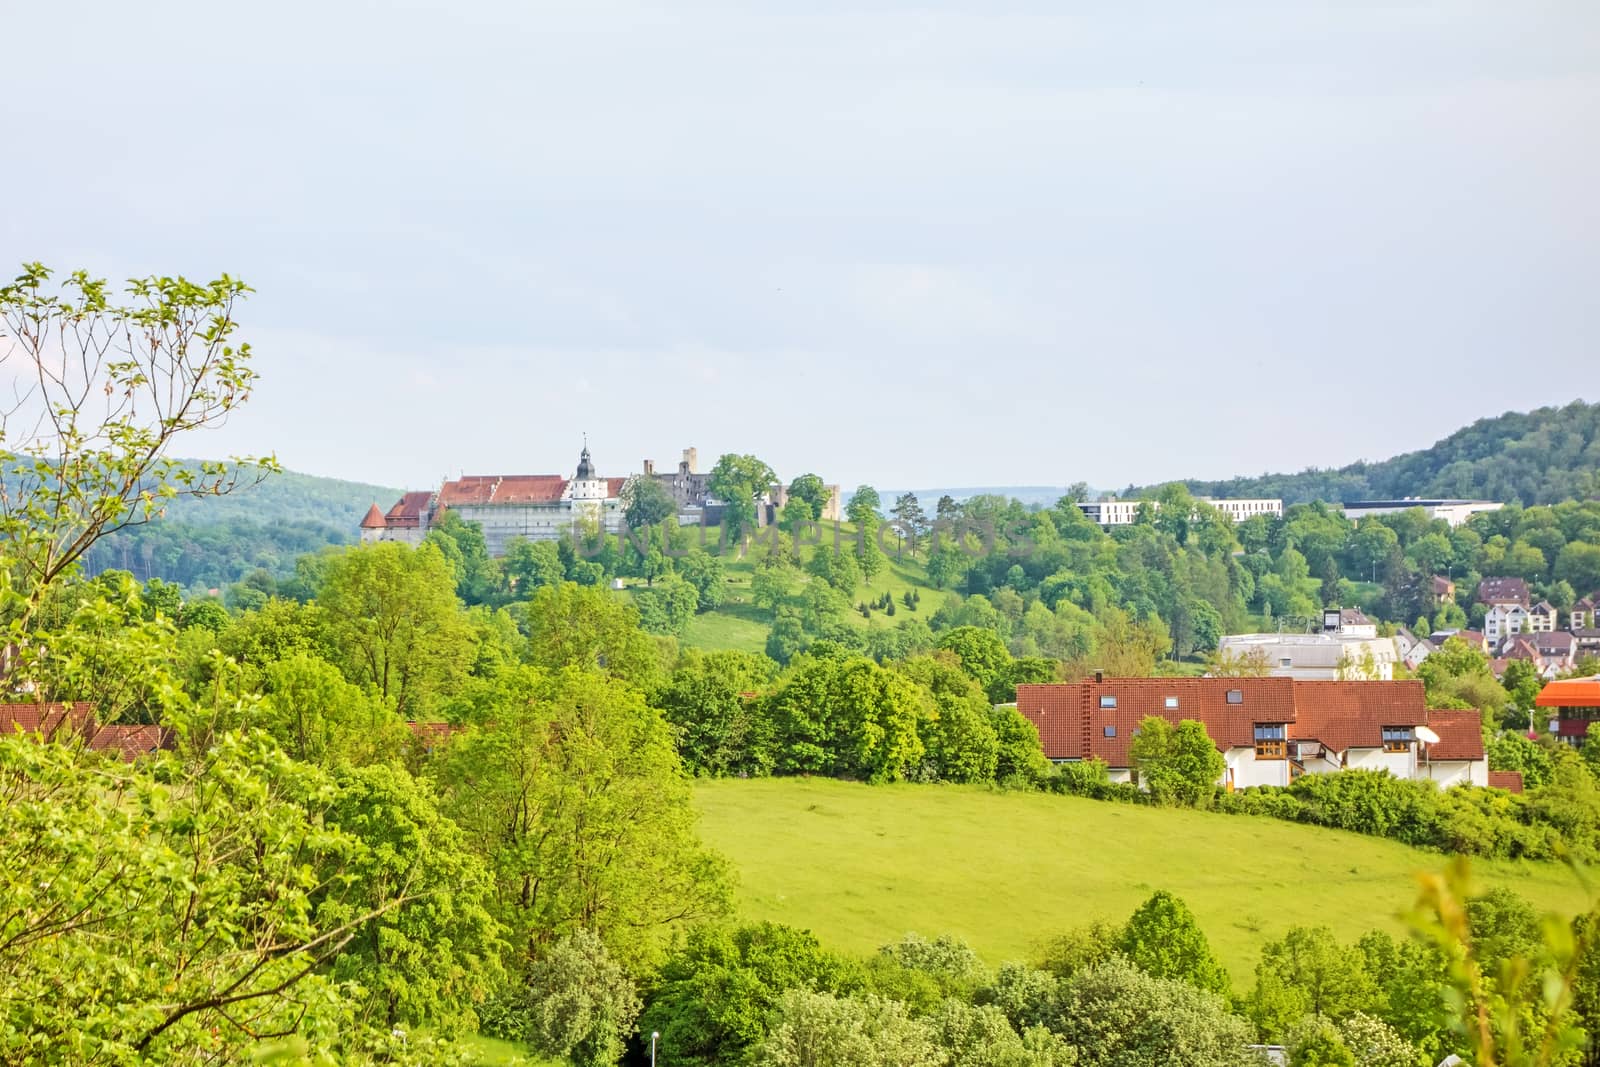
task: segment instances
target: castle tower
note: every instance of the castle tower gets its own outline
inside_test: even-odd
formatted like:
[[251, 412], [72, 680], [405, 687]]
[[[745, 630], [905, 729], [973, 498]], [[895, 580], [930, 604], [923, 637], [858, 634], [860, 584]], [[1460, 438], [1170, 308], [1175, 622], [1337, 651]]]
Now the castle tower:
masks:
[[575, 519], [599, 523], [603, 521], [603, 511], [608, 489], [606, 480], [598, 477], [585, 441], [575, 475], [569, 486], [569, 491]]
[[360, 541], [364, 544], [371, 543], [385, 539], [384, 534], [387, 524], [382, 512], [374, 502], [360, 525]]

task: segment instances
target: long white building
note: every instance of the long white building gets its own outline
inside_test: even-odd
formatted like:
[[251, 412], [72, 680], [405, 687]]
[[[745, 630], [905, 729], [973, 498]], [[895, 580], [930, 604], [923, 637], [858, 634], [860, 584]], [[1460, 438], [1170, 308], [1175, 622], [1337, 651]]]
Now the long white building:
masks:
[[[1099, 500], [1079, 502], [1077, 506], [1093, 522], [1108, 527], [1131, 525], [1136, 520], [1141, 504], [1148, 503], [1159, 509], [1159, 502], [1139, 500], [1120, 500], [1108, 498]], [[1257, 515], [1278, 518], [1283, 515], [1282, 499], [1229, 499], [1197, 498], [1227, 516], [1237, 524]]]

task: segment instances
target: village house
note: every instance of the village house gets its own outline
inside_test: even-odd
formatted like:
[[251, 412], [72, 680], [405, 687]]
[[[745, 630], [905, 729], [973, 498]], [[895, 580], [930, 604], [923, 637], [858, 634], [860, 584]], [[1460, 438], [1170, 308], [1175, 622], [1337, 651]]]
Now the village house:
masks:
[[[1017, 709], [1037, 727], [1046, 756], [1057, 763], [1099, 758], [1107, 764], [1113, 781], [1132, 781], [1130, 745], [1145, 717], [1201, 721], [1227, 763], [1220, 784], [1230, 789], [1269, 785], [1285, 786], [1302, 774], [1332, 772], [1348, 768], [1382, 770], [1401, 778], [1487, 785], [1488, 769], [1480, 732], [1465, 729], [1456, 712], [1429, 712], [1420, 681], [1313, 681], [1268, 677], [1106, 679], [1100, 676], [1080, 683], [1018, 685]], [[1443, 731], [1431, 726], [1435, 716], [1443, 716]]]
[[1219, 649], [1225, 656], [1244, 659], [1261, 659], [1271, 676], [1315, 680], [1390, 680], [1403, 654], [1395, 638], [1378, 637], [1376, 624], [1358, 609], [1329, 608], [1324, 611], [1321, 633], [1262, 633], [1227, 635], [1220, 638]]
[[127, 762], [171, 746], [171, 733], [162, 726], [150, 724], [99, 724], [92, 704], [83, 703], [49, 703], [45, 704], [0, 704], [0, 734], [9, 735], [20, 734], [45, 742], [76, 742], [85, 744], [91, 750], [115, 755]]
[[1574, 602], [1568, 617], [1568, 627], [1571, 632], [1596, 627], [1596, 611], [1595, 598], [1585, 597]]
[[1586, 739], [1589, 726], [1600, 718], [1600, 676], [1552, 681], [1543, 687], [1535, 701], [1537, 707], [1551, 709], [1551, 733], [1559, 740], [1574, 746], [1581, 746]]
[[1547, 633], [1556, 630], [1559, 616], [1558, 610], [1547, 601], [1542, 601], [1529, 609], [1528, 616], [1529, 629], [1535, 633]]

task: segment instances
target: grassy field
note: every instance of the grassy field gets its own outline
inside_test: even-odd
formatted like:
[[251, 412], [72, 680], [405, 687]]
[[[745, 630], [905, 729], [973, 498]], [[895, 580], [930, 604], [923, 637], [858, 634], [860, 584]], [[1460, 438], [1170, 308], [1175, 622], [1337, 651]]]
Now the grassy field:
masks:
[[[960, 935], [992, 963], [1026, 957], [1037, 940], [1096, 918], [1123, 919], [1152, 891], [1167, 888], [1188, 902], [1239, 987], [1249, 986], [1261, 944], [1297, 924], [1327, 924], [1348, 941], [1375, 927], [1401, 933], [1400, 914], [1415, 901], [1415, 872], [1441, 867], [1444, 857], [1373, 838], [1260, 818], [1141, 808], [1067, 797], [947, 786], [871, 786], [820, 779], [710, 780], [694, 788], [705, 839], [728, 856], [739, 869], [741, 917], [779, 921], [810, 929], [831, 947], [864, 953], [907, 932]], [[1473, 867], [1480, 884], [1507, 885], [1541, 908], [1572, 914], [1586, 907], [1583, 895], [1567, 869], [1549, 864], [1478, 863]]]

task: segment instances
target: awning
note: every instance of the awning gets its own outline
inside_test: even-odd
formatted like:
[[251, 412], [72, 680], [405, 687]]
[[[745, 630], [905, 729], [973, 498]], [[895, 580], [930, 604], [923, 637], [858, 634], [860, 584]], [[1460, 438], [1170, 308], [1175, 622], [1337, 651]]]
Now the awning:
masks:
[[1536, 700], [1536, 705], [1542, 707], [1600, 707], [1600, 676], [1552, 681], [1543, 687]]

